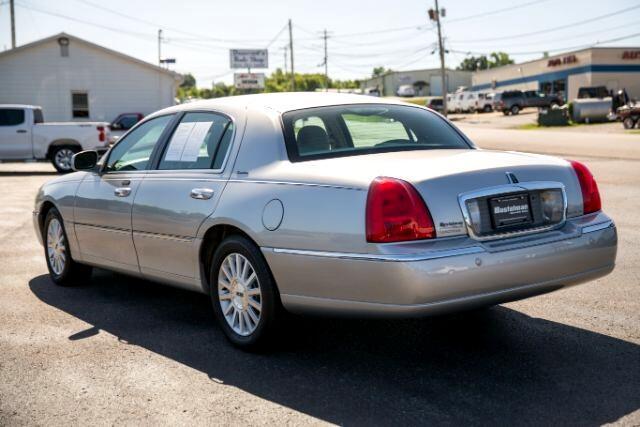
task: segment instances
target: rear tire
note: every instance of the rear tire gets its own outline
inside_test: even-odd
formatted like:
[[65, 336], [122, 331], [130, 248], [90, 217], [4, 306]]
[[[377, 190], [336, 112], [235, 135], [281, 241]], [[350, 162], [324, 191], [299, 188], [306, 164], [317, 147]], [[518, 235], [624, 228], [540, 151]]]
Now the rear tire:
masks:
[[518, 115], [520, 111], [520, 107], [517, 105], [513, 105], [510, 110], [511, 114], [514, 115]]
[[72, 258], [69, 246], [69, 242], [62, 218], [60, 214], [56, 208], [51, 208], [47, 213], [44, 223], [43, 230], [43, 237], [45, 257], [50, 276], [54, 283], [61, 286], [75, 286], [87, 283], [90, 279], [92, 271], [92, 267], [75, 262]]
[[236, 346], [245, 350], [259, 350], [267, 345], [277, 328], [278, 321], [283, 314], [278, 291], [265, 259], [257, 246], [246, 238], [238, 235], [233, 235], [224, 239], [213, 254], [210, 273], [210, 295], [215, 316], [226, 337]]
[[483, 109], [483, 110], [485, 113], [489, 113], [492, 112], [492, 107], [489, 105], [485, 105]]
[[628, 117], [623, 120], [623, 127], [626, 129], [633, 129], [636, 123], [636, 122], [632, 117]]
[[50, 154], [51, 162], [56, 170], [61, 173], [68, 173], [73, 171], [72, 166], [72, 156], [81, 150], [77, 147], [73, 146], [61, 146], [52, 148]]

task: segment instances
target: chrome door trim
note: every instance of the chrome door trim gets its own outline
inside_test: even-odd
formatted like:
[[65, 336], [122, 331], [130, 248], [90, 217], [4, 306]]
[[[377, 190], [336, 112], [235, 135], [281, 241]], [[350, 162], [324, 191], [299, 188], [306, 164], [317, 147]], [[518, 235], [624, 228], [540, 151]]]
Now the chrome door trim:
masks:
[[[489, 187], [469, 192], [459, 194], [458, 199], [459, 204], [469, 236], [475, 240], [484, 241], [500, 239], [520, 236], [552, 230], [560, 228], [566, 223], [566, 218], [568, 206], [568, 202], [565, 187], [563, 183], [552, 181], [532, 181], [530, 182], [520, 182], [516, 184], [512, 184]], [[547, 189], [556, 189], [561, 191], [563, 196], [563, 213], [561, 221], [555, 224], [523, 230], [497, 233], [484, 236], [479, 236], [474, 232], [470, 216], [467, 209], [466, 202], [471, 199], [496, 195], [514, 193], [532, 190], [545, 190]]]
[[336, 252], [279, 248], [263, 247], [262, 250], [283, 254], [320, 257], [326, 258], [347, 259], [369, 261], [396, 262], [410, 262], [430, 260], [451, 257], [474, 254], [485, 252], [485, 249], [479, 246], [470, 246], [468, 247], [444, 250], [439, 250], [421, 253], [409, 254], [376, 254]]

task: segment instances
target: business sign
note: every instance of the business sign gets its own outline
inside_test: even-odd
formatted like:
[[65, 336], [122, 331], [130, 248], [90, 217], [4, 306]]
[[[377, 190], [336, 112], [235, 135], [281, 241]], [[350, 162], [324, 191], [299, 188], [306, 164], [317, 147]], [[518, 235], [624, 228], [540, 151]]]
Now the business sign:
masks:
[[240, 89], [263, 89], [265, 85], [265, 73], [234, 73], [234, 84], [235, 88]]
[[622, 59], [625, 60], [631, 60], [640, 59], [640, 50], [635, 50], [637, 51], [624, 51], [622, 55]]
[[560, 58], [549, 59], [547, 66], [552, 67], [577, 63], [578, 59], [576, 55], [570, 55]]
[[268, 49], [230, 49], [230, 68], [234, 69], [243, 68], [247, 69], [252, 68], [268, 68]]

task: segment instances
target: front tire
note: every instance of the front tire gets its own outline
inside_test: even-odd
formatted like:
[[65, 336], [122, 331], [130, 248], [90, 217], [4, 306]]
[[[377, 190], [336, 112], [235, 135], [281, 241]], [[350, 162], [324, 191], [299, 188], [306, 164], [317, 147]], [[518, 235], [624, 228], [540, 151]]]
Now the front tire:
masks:
[[68, 242], [69, 242], [62, 218], [58, 210], [52, 207], [47, 213], [44, 223], [44, 247], [45, 257], [50, 276], [54, 283], [63, 286], [73, 286], [86, 283], [91, 277], [92, 267], [75, 262], [72, 258]]
[[216, 319], [227, 337], [235, 346], [248, 350], [254, 350], [265, 346], [276, 329], [281, 310], [279, 294], [267, 264], [260, 250], [250, 240], [238, 235], [226, 237], [216, 250], [212, 258], [210, 276], [210, 294]]
[[61, 173], [67, 173], [72, 172], [72, 161], [73, 155], [80, 151], [77, 147], [67, 146], [61, 146], [59, 147], [54, 147], [51, 152], [51, 162], [56, 170]]

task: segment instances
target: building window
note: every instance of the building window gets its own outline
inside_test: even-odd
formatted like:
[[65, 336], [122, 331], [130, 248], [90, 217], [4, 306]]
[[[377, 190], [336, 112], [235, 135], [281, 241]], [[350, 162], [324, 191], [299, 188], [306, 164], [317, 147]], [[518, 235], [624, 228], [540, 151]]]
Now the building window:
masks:
[[89, 109], [88, 92], [72, 92], [72, 118], [89, 118]]

